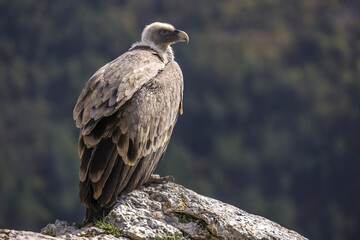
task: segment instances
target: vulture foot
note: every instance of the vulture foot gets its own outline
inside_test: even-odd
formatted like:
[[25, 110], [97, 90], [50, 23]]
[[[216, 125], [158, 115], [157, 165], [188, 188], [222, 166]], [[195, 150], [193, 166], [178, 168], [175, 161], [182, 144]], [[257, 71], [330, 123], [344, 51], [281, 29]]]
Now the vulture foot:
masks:
[[175, 180], [175, 178], [174, 177], [169, 175], [169, 176], [160, 177], [160, 175], [156, 174], [151, 174], [151, 175], [147, 181], [146, 184], [155, 183], [170, 182], [174, 182]]

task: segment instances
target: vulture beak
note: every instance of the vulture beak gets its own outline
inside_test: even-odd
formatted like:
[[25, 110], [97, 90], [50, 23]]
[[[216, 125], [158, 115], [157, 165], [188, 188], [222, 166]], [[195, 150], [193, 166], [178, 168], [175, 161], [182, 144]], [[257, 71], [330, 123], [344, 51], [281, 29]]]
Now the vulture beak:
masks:
[[188, 43], [189, 42], [189, 38], [186, 32], [176, 29], [174, 32], [176, 36], [177, 37], [179, 42], [184, 42]]

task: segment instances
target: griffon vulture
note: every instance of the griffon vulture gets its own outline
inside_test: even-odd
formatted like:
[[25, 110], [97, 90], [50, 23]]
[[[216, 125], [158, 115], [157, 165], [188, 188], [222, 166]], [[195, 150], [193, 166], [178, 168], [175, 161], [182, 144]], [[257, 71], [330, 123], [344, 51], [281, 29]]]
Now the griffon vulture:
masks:
[[78, 148], [78, 152], [81, 162], [79, 173], [79, 194], [81, 203], [87, 207], [86, 218], [98, 217], [99, 213], [110, 209], [116, 202], [117, 196], [125, 194], [139, 187], [147, 182], [159, 162], [163, 157], [179, 114], [182, 114], [183, 84], [183, 76], [179, 64], [175, 61], [171, 44], [178, 42], [189, 42], [189, 37], [185, 32], [176, 29], [170, 24], [155, 22], [145, 27], [142, 33], [140, 42], [133, 44], [128, 51], [99, 69], [88, 81], [80, 94], [73, 112], [73, 117], [80, 132]]

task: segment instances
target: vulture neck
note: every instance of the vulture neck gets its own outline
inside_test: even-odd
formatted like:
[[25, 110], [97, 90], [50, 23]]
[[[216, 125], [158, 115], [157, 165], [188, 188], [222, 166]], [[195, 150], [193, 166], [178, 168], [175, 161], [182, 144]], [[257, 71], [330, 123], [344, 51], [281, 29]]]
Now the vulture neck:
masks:
[[145, 41], [141, 41], [133, 44], [130, 49], [131, 50], [136, 47], [144, 46], [149, 47], [157, 52], [158, 54], [165, 64], [166, 64], [169, 62], [174, 61], [174, 56], [173, 51], [170, 45], [169, 46], [165, 48], [161, 46], [157, 45], [153, 44], [155, 43]]

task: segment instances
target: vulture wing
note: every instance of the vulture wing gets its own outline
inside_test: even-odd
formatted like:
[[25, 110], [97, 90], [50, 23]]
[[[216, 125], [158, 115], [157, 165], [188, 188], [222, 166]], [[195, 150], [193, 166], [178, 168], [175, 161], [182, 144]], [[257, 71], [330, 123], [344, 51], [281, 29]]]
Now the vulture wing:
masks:
[[155, 51], [149, 48], [131, 50], [99, 69], [88, 81], [79, 97], [73, 113], [76, 124], [80, 129], [79, 146], [78, 150], [81, 161], [79, 173], [80, 185], [79, 193], [81, 202], [88, 207], [87, 217], [103, 208], [111, 207], [115, 202], [118, 195], [129, 192], [145, 183], [162, 157], [166, 149], [181, 106], [183, 86], [183, 79], [181, 71], [177, 63], [173, 61], [165, 64]]

